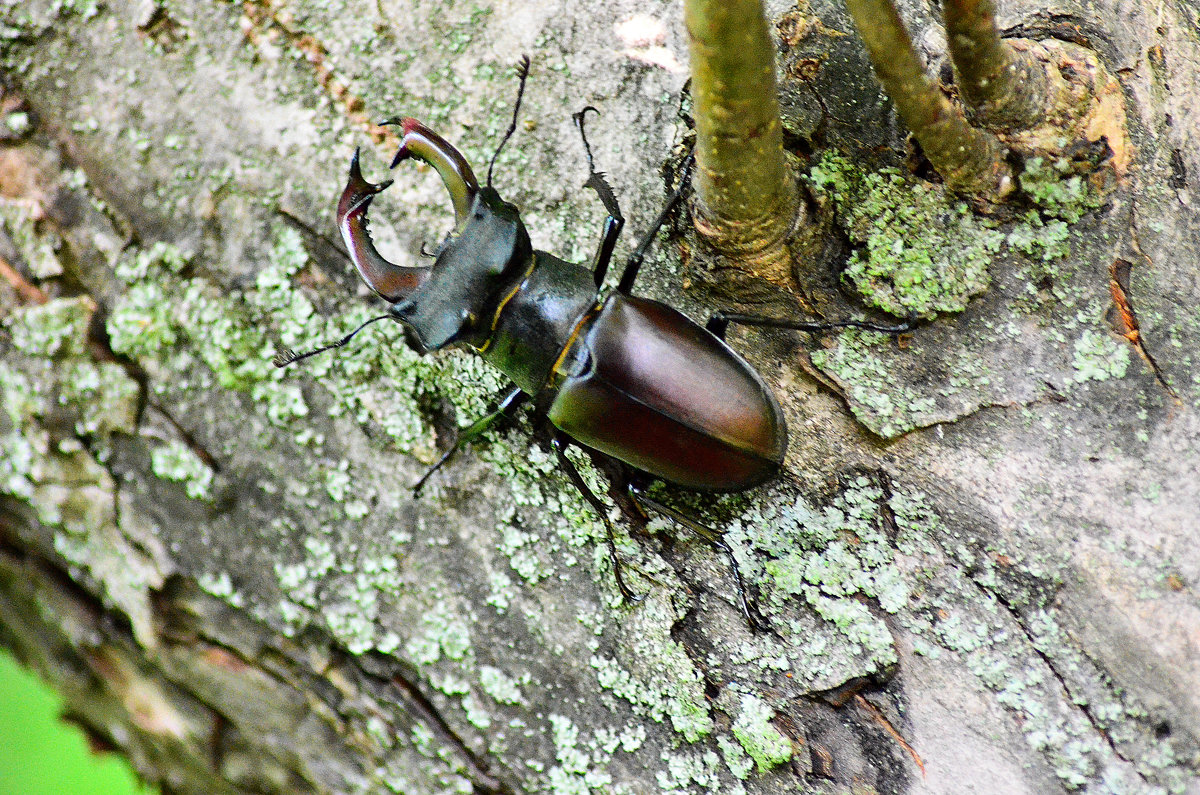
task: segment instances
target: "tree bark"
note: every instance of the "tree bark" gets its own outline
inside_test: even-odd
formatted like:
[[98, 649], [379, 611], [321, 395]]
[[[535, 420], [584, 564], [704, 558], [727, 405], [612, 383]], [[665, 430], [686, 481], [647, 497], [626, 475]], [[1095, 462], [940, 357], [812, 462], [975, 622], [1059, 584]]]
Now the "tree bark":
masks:
[[[74, 718], [129, 755], [142, 774], [173, 792], [290, 792], [1200, 792], [1200, 614], [1198, 350], [1200, 142], [1194, 134], [1199, 46], [1183, 7], [1107, 3], [1050, 13], [1001, 7], [1000, 26], [1027, 38], [1061, 37], [1097, 51], [1123, 87], [1129, 142], [1112, 118], [1108, 145], [1128, 168], [1093, 181], [1060, 164], [1033, 164], [1019, 176], [1028, 205], [1010, 219], [978, 219], [933, 183], [904, 169], [904, 136], [839, 5], [787, 9], [779, 23], [784, 128], [809, 162], [814, 224], [827, 223], [828, 256], [807, 267], [810, 294], [826, 314], [849, 313], [879, 277], [841, 284], [836, 271], [881, 251], [921, 273], [978, 285], [900, 343], [850, 331], [818, 341], [787, 332], [733, 331], [730, 339], [777, 389], [792, 435], [784, 475], [758, 491], [721, 499], [662, 492], [724, 531], [774, 632], [749, 632], [724, 557], [668, 523], [618, 539], [627, 578], [646, 600], [627, 606], [616, 591], [599, 521], [520, 423], [456, 457], [413, 499], [407, 487], [505, 383], [465, 352], [418, 358], [379, 323], [343, 351], [279, 372], [269, 363], [275, 348], [324, 344], [375, 312], [334, 232], [333, 208], [356, 145], [368, 179], [381, 182], [391, 151], [370, 122], [400, 113], [417, 116], [461, 148], [477, 169], [492, 156], [516, 92], [509, 67], [523, 51], [534, 60], [519, 131], [496, 164], [496, 188], [521, 207], [536, 247], [586, 262], [603, 218], [569, 114], [590, 103], [603, 113], [588, 135], [629, 219], [626, 252], [664, 201], [660, 169], [684, 131], [677, 110], [686, 44], [678, 7], [652, 3], [632, 22], [610, 6], [417, 4], [143, 3], [130, 6], [32, 1], [6, 6], [0, 58], [5, 84], [0, 141], [0, 641], [64, 692]], [[404, 164], [373, 211], [376, 238], [394, 261], [413, 262], [451, 226], [451, 207], [434, 175]], [[718, 307], [687, 291], [686, 246], [660, 246], [637, 289], [702, 317]], [[1134, 315], [1176, 399], [1107, 317]], [[937, 30], [922, 8], [901, 8], [910, 31]], [[1125, 290], [1109, 289], [1116, 260], [1134, 263]], [[935, 74], [940, 41], [918, 36]]]

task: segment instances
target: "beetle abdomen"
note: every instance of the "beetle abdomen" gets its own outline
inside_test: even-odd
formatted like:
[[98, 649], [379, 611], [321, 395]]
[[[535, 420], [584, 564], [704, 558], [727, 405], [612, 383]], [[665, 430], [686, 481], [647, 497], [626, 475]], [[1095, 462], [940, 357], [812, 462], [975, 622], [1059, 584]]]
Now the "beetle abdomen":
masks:
[[586, 370], [564, 380], [547, 414], [554, 424], [581, 443], [606, 453], [658, 478], [695, 490], [741, 490], [760, 483], [776, 474], [786, 449], [786, 430], [782, 413], [771, 391], [752, 368], [728, 346], [672, 307], [647, 299], [615, 294], [609, 297], [585, 334]]

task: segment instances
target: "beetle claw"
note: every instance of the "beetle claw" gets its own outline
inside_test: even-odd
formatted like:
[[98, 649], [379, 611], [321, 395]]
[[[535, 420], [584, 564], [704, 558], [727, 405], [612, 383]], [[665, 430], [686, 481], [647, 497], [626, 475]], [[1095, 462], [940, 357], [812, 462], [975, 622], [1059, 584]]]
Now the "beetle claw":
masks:
[[380, 125], [399, 125], [402, 133], [401, 143], [390, 165], [392, 169], [405, 159], [415, 158], [430, 165], [437, 171], [450, 195], [455, 209], [456, 223], [460, 225], [465, 221], [479, 189], [478, 181], [463, 155], [445, 140], [416, 119], [409, 117], [395, 117], [383, 121]]
[[631, 605], [635, 605], [641, 603], [646, 597], [645, 593], [638, 594], [631, 591], [629, 588], [619, 581], [619, 587], [624, 600]]
[[389, 301], [396, 302], [410, 294], [428, 278], [429, 267], [416, 268], [401, 266], [386, 260], [376, 249], [368, 229], [367, 212], [372, 199], [392, 184], [391, 178], [379, 184], [369, 183], [362, 175], [360, 164], [360, 152], [357, 148], [351, 161], [347, 182], [339, 201], [337, 212], [338, 225], [352, 260], [366, 283], [377, 293]]
[[408, 146], [409, 136], [415, 130], [424, 129], [420, 122], [413, 118], [396, 116], [380, 122], [378, 126], [387, 126], [392, 125], [401, 127], [402, 137], [401, 144], [388, 167], [393, 169], [401, 162], [413, 156], [413, 152]]
[[616, 550], [612, 526], [604, 516], [609, 535], [608, 536], [611, 565], [613, 566], [614, 578], [619, 591], [626, 602], [630, 604], [637, 604], [643, 601], [647, 594], [643, 593], [639, 594], [634, 592], [625, 582], [622, 572], [622, 564]]

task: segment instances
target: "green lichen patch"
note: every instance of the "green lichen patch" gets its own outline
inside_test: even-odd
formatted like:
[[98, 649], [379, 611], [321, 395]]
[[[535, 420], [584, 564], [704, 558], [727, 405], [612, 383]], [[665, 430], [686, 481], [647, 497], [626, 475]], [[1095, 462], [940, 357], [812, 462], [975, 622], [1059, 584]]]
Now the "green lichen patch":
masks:
[[738, 742], [731, 739], [726, 735], [718, 735], [717, 742], [725, 761], [727, 767], [732, 775], [739, 780], [746, 780], [754, 768], [754, 760], [749, 757]]
[[669, 795], [683, 795], [697, 791], [713, 793], [721, 791], [721, 783], [718, 774], [720, 758], [713, 750], [695, 751], [665, 752], [662, 757], [667, 767], [658, 771], [655, 778], [660, 792]]
[[[902, 347], [889, 336], [853, 329], [839, 334], [835, 345], [811, 351], [812, 362], [838, 384], [855, 418], [876, 435], [892, 440], [918, 428], [954, 420], [984, 405], [1035, 400], [1043, 396], [1048, 382], [1064, 390], [1079, 382], [1124, 377], [1130, 358], [1128, 347], [1099, 325], [1103, 310], [1100, 301], [1082, 298], [1068, 282], [1054, 288], [1057, 308], [1053, 326], [1043, 327], [1019, 317], [1008, 317], [1004, 322], [975, 328], [967, 337], [939, 335], [931, 338], [919, 331]], [[1036, 307], [1042, 299], [1031, 294], [1027, 306]], [[1027, 304], [1023, 298], [1015, 306]]]
[[1069, 160], [1062, 158], [1049, 159], [1041, 157], [1031, 157], [1024, 162], [1022, 173], [1018, 175], [1018, 183], [1024, 195], [1047, 216], [1060, 219], [1068, 223], [1075, 223], [1086, 213], [1101, 206], [1104, 199], [1092, 189], [1089, 182], [1074, 171], [1075, 167]]
[[771, 504], [770, 515], [748, 515], [749, 528], [735, 527], [730, 538], [746, 540], [772, 556], [764, 564], [759, 585], [773, 611], [779, 612], [797, 596], [826, 624], [824, 630], [797, 626], [796, 643], [790, 645], [788, 657], [796, 677], [822, 685], [839, 675], [848, 678], [881, 670], [897, 661], [890, 631], [861, 600], [865, 596], [887, 613], [896, 613], [907, 605], [911, 587], [902, 571], [895, 564], [894, 542], [883, 531], [884, 496], [881, 488], [867, 476], [858, 476], [826, 506], [819, 509], [797, 497], [792, 506]]
[[[486, 434], [488, 441], [475, 447], [475, 452], [508, 483], [512, 504], [498, 506], [494, 531], [512, 570], [531, 586], [552, 576], [557, 566], [572, 567], [587, 559], [595, 580], [605, 586], [609, 605], [615, 610], [623, 610], [625, 605], [615, 585], [606, 548], [606, 529], [600, 518], [577, 490], [573, 488], [551, 452], [531, 442], [527, 434], [517, 431]], [[635, 573], [651, 575], [662, 562], [644, 558], [639, 546], [626, 535], [623, 523], [616, 523], [619, 554], [642, 558]], [[608, 486], [586, 458], [568, 452], [593, 493], [603, 493]], [[526, 529], [516, 518], [525, 505], [537, 508], [543, 527]], [[507, 590], [494, 598], [504, 602], [511, 598]], [[602, 623], [595, 627], [602, 632]]]
[[[922, 494], [894, 484], [888, 498], [873, 477], [863, 474], [850, 480], [824, 506], [798, 495], [773, 495], [749, 508], [729, 526], [725, 538], [736, 549], [751, 548], [758, 554], [739, 557], [745, 577], [758, 583], [759, 607], [782, 637], [782, 642], [760, 637], [733, 645], [724, 661], [744, 676], [775, 675], [775, 671], [787, 671], [788, 682], [811, 692], [833, 689], [852, 679], [884, 673], [899, 660], [884, 614], [902, 617], [910, 610], [924, 574], [914, 561], [922, 558], [941, 525]], [[737, 755], [725, 750], [728, 765], [739, 765]], [[732, 715], [737, 713], [737, 705], [728, 702], [721, 706]]]
[[1005, 239], [992, 222], [974, 215], [966, 204], [950, 195], [943, 186], [926, 183], [890, 168], [866, 174], [839, 155], [829, 153], [811, 170], [810, 181], [814, 188], [831, 196], [851, 240], [862, 247], [851, 256], [843, 277], [868, 303], [899, 317], [917, 316], [931, 318], [939, 313], [962, 311], [971, 298], [989, 287], [988, 264]]
[[813, 188], [831, 196], [841, 221], [852, 241], [862, 247], [852, 255], [842, 278], [868, 303], [897, 316], [932, 317], [938, 313], [962, 311], [970, 299], [989, 288], [988, 265], [1006, 245], [1033, 259], [1049, 260], [1065, 257], [1069, 252], [1067, 228], [1103, 202], [1086, 180], [1071, 172], [1069, 162], [1030, 157], [1018, 179], [1024, 196], [1036, 209], [1004, 231], [996, 221], [978, 216], [938, 184], [927, 183], [890, 167], [866, 174], [840, 155], [827, 153], [812, 170], [809, 178]]
[[16, 349], [27, 356], [49, 359], [79, 356], [86, 347], [86, 330], [95, 307], [88, 298], [54, 300], [42, 305], [23, 307], [4, 320], [4, 324]]
[[142, 542], [125, 537], [135, 529], [117, 527], [116, 508], [120, 499], [116, 485], [104, 465], [112, 435], [134, 432], [138, 387], [116, 364], [94, 362], [88, 352], [87, 331], [95, 307], [88, 298], [56, 299], [41, 306], [20, 307], [1, 320], [13, 345], [0, 363], [0, 493], [28, 505], [39, 522], [53, 533], [53, 547], [81, 578], [92, 578], [103, 597], [127, 615], [138, 638], [150, 644], [155, 634], [148, 593], [162, 584], [163, 571]]
[[[260, 326], [251, 322], [245, 307], [219, 292], [202, 279], [180, 276], [191, 257], [172, 246], [159, 243], [147, 250], [135, 252], [117, 265], [116, 275], [129, 284], [129, 288], [114, 305], [108, 321], [108, 330], [113, 350], [137, 360], [156, 375], [163, 364], [173, 359], [182, 372], [197, 358], [206, 365], [222, 388], [246, 391], [271, 377], [262, 366], [269, 349]], [[177, 350], [177, 346], [185, 341], [186, 351]], [[162, 381], [170, 385], [170, 379], [164, 375]]]
[[34, 219], [34, 207], [32, 203], [1, 201], [0, 206], [0, 230], [7, 234], [21, 254], [30, 272], [37, 279], [51, 278], [62, 274], [63, 268], [55, 250], [61, 246], [61, 241], [56, 234], [51, 231], [39, 228]]
[[1012, 405], [1041, 399], [1048, 383], [1060, 388], [1080, 379], [1119, 374], [1120, 362], [1097, 349], [1094, 333], [1084, 336], [1073, 361], [1071, 347], [1062, 343], [1088, 329], [1100, 329], [1108, 297], [1084, 261], [1094, 249], [1109, 247], [1094, 211], [1103, 200], [1091, 183], [1072, 174], [1068, 163], [1030, 158], [1020, 176], [1025, 213], [1002, 221], [978, 216], [945, 194], [941, 188], [889, 169], [864, 174], [839, 155], [826, 154], [811, 171], [813, 190], [833, 201], [838, 220], [856, 246], [844, 279], [866, 302], [896, 315], [926, 317], [963, 310], [967, 301], [988, 285], [989, 262], [992, 282], [985, 312], [918, 327], [903, 346], [891, 339], [850, 329], [838, 335], [836, 345], [812, 352], [813, 363], [837, 382], [855, 416], [873, 432], [888, 439], [941, 422], [953, 421], [986, 405]]
[[[165, 398], [184, 399], [189, 393], [215, 386], [244, 393], [264, 406], [264, 414], [276, 427], [287, 428], [311, 411], [300, 389], [301, 381], [317, 379], [335, 399], [330, 414], [348, 414], [360, 421], [376, 420], [400, 448], [428, 457], [433, 453], [432, 439], [418, 406], [423, 386], [436, 374], [436, 367], [421, 361], [403, 345], [373, 345], [368, 335], [332, 356], [321, 357], [282, 371], [269, 363], [277, 348], [310, 348], [336, 338], [370, 317], [370, 306], [357, 306], [344, 317], [323, 320], [298, 285], [297, 273], [309, 262], [301, 237], [292, 228], [279, 227], [268, 252], [269, 264], [258, 272], [253, 289], [225, 292], [200, 276], [191, 275], [192, 257], [174, 246], [161, 243], [125, 256], [115, 271], [129, 285], [107, 318], [112, 349], [136, 360], [153, 377], [155, 391]], [[295, 436], [300, 444], [311, 444], [315, 438], [301, 429]], [[379, 382], [395, 385], [391, 390], [378, 390]], [[453, 364], [442, 364], [439, 369], [452, 370]], [[260, 321], [266, 317], [275, 328]]]
[[558, 763], [547, 772], [550, 791], [556, 793], [586, 795], [594, 790], [602, 791], [612, 785], [612, 777], [602, 767], [594, 766], [590, 755], [581, 745], [580, 731], [573, 721], [563, 715], [550, 715], [551, 733], [555, 748], [555, 756]]
[[1068, 224], [1060, 219], [1045, 219], [1035, 211], [1030, 211], [1025, 216], [1022, 223], [1014, 225], [1005, 236], [1006, 245], [1023, 254], [1030, 263], [1030, 286], [1048, 274], [1049, 268], [1044, 264], [1064, 259], [1070, 252], [1070, 233]]
[[1118, 343], [1112, 334], [1086, 329], [1073, 345], [1074, 355], [1075, 380], [1079, 382], [1091, 380], [1102, 381], [1112, 378], [1124, 378], [1130, 361], [1130, 346]]
[[[910, 618], [912, 629], [960, 657], [982, 685], [994, 692], [999, 703], [1018, 716], [1018, 724], [1030, 746], [1040, 752], [1068, 790], [1080, 789], [1101, 774], [1103, 768], [1114, 760], [1112, 749], [1079, 706], [1064, 699], [1060, 680], [1042, 660], [1058, 661], [1068, 671], [1076, 672], [1083, 661], [1061, 632], [1052, 631], [1049, 624], [1038, 630], [1037, 647], [1042, 656], [1016, 650], [1028, 642], [1025, 635], [1008, 621], [1006, 611], [989, 596], [950, 576], [937, 585], [937, 605], [973, 604], [972, 610], [942, 608], [933, 620]], [[1029, 616], [1032, 624], [1052, 622], [1048, 615], [1039, 611]], [[1124, 775], [1115, 769], [1111, 772], [1120, 779]]]
[[[530, 768], [542, 774], [544, 791], [561, 795], [635, 795], [635, 791], [626, 783], [617, 782], [608, 769], [617, 753], [633, 754], [642, 749], [647, 737], [646, 727], [638, 725], [615, 728], [604, 726], [581, 726], [566, 715], [553, 713], [548, 716], [548, 735], [553, 741], [556, 764], [547, 768], [540, 762], [531, 760], [526, 763]], [[681, 790], [670, 788], [662, 791], [674, 793]]]
[[518, 681], [497, 668], [485, 665], [480, 668], [479, 674], [481, 686], [486, 693], [499, 703], [518, 705], [522, 704], [524, 700]]
[[200, 574], [197, 578], [197, 585], [207, 593], [237, 608], [242, 608], [245, 604], [244, 596], [235, 588], [232, 578], [228, 572], [206, 573]]
[[629, 620], [638, 624], [630, 634], [629, 661], [624, 664], [613, 657], [601, 654], [593, 655], [589, 663], [595, 671], [600, 687], [629, 702], [635, 714], [660, 722], [668, 718], [673, 728], [688, 742], [696, 742], [712, 733], [713, 724], [700, 673], [684, 647], [669, 637], [671, 622], [666, 616], [654, 614], [663, 610], [657, 601], [647, 600]]
[[214, 472], [191, 448], [179, 442], [173, 441], [155, 448], [151, 453], [151, 470], [158, 477], [183, 484], [189, 498], [209, 501], [213, 499], [211, 488]]
[[119, 365], [111, 362], [95, 362], [87, 352], [87, 329], [96, 307], [88, 298], [55, 299], [41, 306], [22, 307], [3, 320], [15, 349], [30, 357], [29, 366], [40, 374], [38, 381], [53, 404], [67, 409], [75, 417], [74, 430], [78, 436], [88, 438], [101, 458], [106, 457], [108, 437], [117, 432], [133, 434], [136, 417], [138, 386]]
[[[956, 657], [955, 663], [971, 673], [1013, 717], [1012, 727], [1040, 754], [1068, 791], [1081, 790], [1101, 780], [1110, 792], [1183, 792], [1188, 775], [1178, 755], [1179, 745], [1130, 728], [1145, 723], [1146, 707], [1114, 683], [1100, 662], [1081, 651], [1078, 637], [1064, 625], [1054, 595], [1072, 575], [1070, 566], [1059, 559], [1046, 559], [1017, 540], [1001, 538], [981, 549], [950, 535], [921, 495], [897, 494], [889, 501], [900, 533], [896, 542], [908, 556], [924, 558], [930, 567], [909, 607], [897, 616], [913, 640], [914, 652], [930, 658]], [[947, 548], [914, 545], [913, 528], [923, 528], [925, 536], [942, 538]], [[1024, 577], [1044, 583], [1015, 582], [1011, 575], [1019, 570]]]
[[[812, 351], [812, 361], [817, 367], [828, 373], [847, 389], [846, 396], [855, 415], [873, 432], [885, 438], [895, 438], [916, 428], [928, 425], [945, 418], [945, 410], [934, 396], [895, 376], [896, 357], [894, 339], [887, 335], [853, 329], [839, 335], [837, 346]], [[987, 382], [987, 375], [977, 358], [955, 373], [958, 379], [970, 378], [973, 372], [978, 374], [973, 380]], [[948, 382], [942, 385], [940, 390], [945, 397], [960, 390], [964, 385]], [[909, 355], [917, 356], [917, 352], [909, 350]]]
[[753, 694], [745, 694], [741, 700], [740, 711], [730, 730], [745, 752], [754, 762], [758, 770], [762, 772], [790, 760], [792, 753], [792, 746], [790, 740], [781, 734], [771, 722], [775, 714], [767, 703]]
[[[303, 542], [304, 557], [292, 563], [276, 563], [274, 572], [282, 597], [277, 606], [278, 615], [284, 621], [284, 633], [294, 634], [313, 623], [322, 626], [352, 653], [359, 654], [374, 650], [386, 654], [394, 653], [405, 641], [396, 632], [385, 627], [380, 620], [390, 610], [392, 602], [403, 590], [399, 573], [401, 561], [390, 544], [383, 549], [368, 546], [344, 548], [329, 535], [308, 535]], [[410, 637], [411, 646], [420, 648], [423, 656], [435, 661], [443, 655], [441, 646], [427, 635]], [[295, 537], [298, 531], [292, 523], [284, 519], [276, 519], [273, 529], [280, 537]]]

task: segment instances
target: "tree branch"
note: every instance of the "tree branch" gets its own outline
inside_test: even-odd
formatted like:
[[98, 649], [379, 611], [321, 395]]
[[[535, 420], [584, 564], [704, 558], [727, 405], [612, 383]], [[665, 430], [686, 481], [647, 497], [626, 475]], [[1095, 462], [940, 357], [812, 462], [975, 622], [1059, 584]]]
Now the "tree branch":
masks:
[[697, 133], [696, 226], [703, 237], [722, 254], [750, 262], [753, 273], [778, 284], [791, 284], [790, 260], [785, 247], [786, 238], [796, 224], [799, 206], [796, 181], [785, 160], [775, 77], [775, 51], [760, 0], [688, 0], [684, 14], [689, 35]]
[[994, 200], [1000, 200], [1013, 189], [1011, 173], [1004, 159], [1004, 147], [994, 135], [971, 127], [960, 109], [949, 101], [934, 82], [929, 79], [895, 8], [889, 0], [848, 0], [847, 5], [868, 51], [877, 76], [931, 163], [952, 189]]
[[957, 77], [957, 82], [965, 102], [974, 109], [980, 121], [992, 125], [1010, 125], [1027, 128], [1037, 125], [1047, 116], [1048, 91], [1045, 68], [1025, 51], [1017, 50], [1000, 37], [995, 21], [995, 7], [992, 0], [945, 0], [943, 15], [948, 47]]

